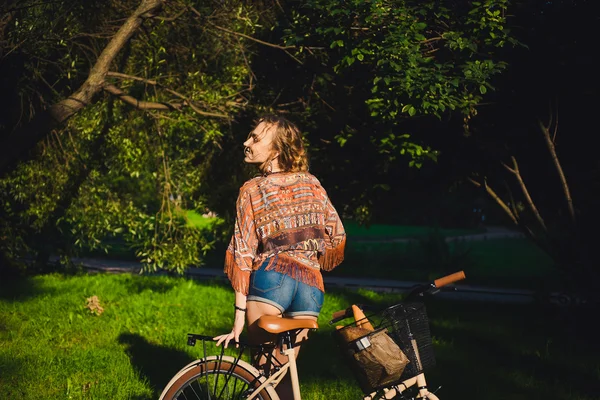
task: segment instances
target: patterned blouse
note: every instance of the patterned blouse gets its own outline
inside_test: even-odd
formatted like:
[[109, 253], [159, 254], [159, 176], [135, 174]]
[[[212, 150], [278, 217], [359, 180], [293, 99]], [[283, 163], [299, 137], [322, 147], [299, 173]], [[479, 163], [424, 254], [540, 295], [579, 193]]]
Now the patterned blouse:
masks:
[[234, 233], [227, 250], [224, 269], [235, 291], [248, 295], [251, 271], [259, 268], [267, 260], [266, 270], [274, 270], [324, 291], [321, 270], [330, 271], [343, 261], [346, 236], [341, 220], [317, 178], [306, 172], [281, 172], [251, 179], [242, 186], [236, 204], [237, 212]]

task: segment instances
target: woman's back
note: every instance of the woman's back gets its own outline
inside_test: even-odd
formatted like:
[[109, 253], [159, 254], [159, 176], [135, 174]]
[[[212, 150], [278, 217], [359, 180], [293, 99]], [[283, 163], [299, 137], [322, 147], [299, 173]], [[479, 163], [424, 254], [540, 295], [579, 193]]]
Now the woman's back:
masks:
[[[307, 172], [282, 172], [254, 178], [245, 183], [240, 190], [237, 205], [238, 220], [229, 250], [237, 249], [240, 257], [252, 262], [252, 269], [255, 269], [266, 260], [271, 260], [268, 268], [299, 278], [305, 283], [324, 289], [319, 269], [330, 270], [342, 261], [345, 236], [342, 224], [325, 191], [316, 177]], [[310, 270], [292, 268], [291, 264], [298, 264]], [[333, 254], [335, 248], [340, 248], [341, 252], [337, 256]]]

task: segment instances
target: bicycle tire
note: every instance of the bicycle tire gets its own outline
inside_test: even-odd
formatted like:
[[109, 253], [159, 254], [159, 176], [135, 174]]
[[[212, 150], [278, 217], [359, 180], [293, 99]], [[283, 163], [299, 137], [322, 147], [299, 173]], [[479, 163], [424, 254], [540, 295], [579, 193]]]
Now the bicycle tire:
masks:
[[[253, 389], [258, 388], [265, 379], [254, 367], [243, 361], [229, 356], [212, 356], [204, 359], [197, 360], [189, 364], [176, 374], [162, 392], [159, 400], [178, 400], [182, 399], [189, 400], [222, 400], [245, 399]], [[260, 400], [280, 400], [272, 386], [266, 386], [254, 399]]]

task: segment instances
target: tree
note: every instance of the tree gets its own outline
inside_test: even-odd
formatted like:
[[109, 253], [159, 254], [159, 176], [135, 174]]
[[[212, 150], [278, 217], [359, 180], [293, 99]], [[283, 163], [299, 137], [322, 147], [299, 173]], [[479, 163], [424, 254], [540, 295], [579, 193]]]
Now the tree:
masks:
[[[120, 236], [150, 268], [163, 267], [180, 271], [188, 265], [201, 263], [202, 254], [210, 249], [218, 232], [200, 231], [186, 227], [185, 209], [204, 209], [206, 202], [203, 180], [207, 167], [218, 153], [221, 139], [229, 131], [231, 118], [247, 106], [247, 95], [254, 83], [249, 68], [247, 43], [236, 35], [221, 35], [219, 28], [244, 35], [252, 34], [257, 16], [256, 10], [233, 1], [208, 5], [194, 1], [166, 2], [150, 0], [108, 3], [103, 1], [87, 3], [66, 0], [62, 2], [22, 2], [8, 9], [11, 19], [4, 27], [5, 41], [2, 64], [4, 83], [15, 89], [16, 97], [3, 99], [9, 103], [19, 98], [21, 107], [9, 107], [3, 115], [3, 177], [0, 182], [3, 204], [0, 226], [1, 247], [6, 257], [14, 260], [26, 254], [34, 254], [43, 264], [51, 251], [67, 256], [80, 248], [110, 248], [107, 238]], [[18, 116], [32, 110], [26, 118], [13, 118], [10, 112], [19, 108]]]
[[[516, 155], [508, 149], [506, 157], [509, 161], [500, 163], [509, 176], [501, 178], [495, 174], [489, 175], [480, 170], [468, 179], [471, 183], [485, 191], [497, 206], [501, 208], [508, 220], [519, 229], [535, 244], [553, 259], [564, 278], [565, 289], [584, 295], [586, 299], [595, 298], [599, 273], [591, 256], [590, 247], [591, 243], [579, 221], [581, 209], [577, 207], [573, 199], [572, 191], [556, 148], [558, 132], [558, 113], [554, 112], [547, 123], [539, 120], [538, 125], [541, 141], [545, 146], [536, 145], [526, 157], [540, 161], [545, 160], [546, 170], [553, 171], [544, 181], [545, 195], [552, 193], [550, 201], [544, 201], [540, 186], [527, 181], [524, 176], [529, 171], [523, 171]], [[547, 157], [541, 157], [537, 154], [530, 154], [545, 149]], [[504, 183], [501, 190], [496, 187], [500, 182]]]
[[595, 240], [599, 214], [594, 194], [600, 178], [594, 138], [589, 129], [595, 122], [595, 114], [599, 105], [597, 98], [598, 83], [593, 78], [597, 65], [586, 50], [595, 43], [591, 31], [594, 25], [595, 6], [593, 2], [565, 1], [542, 2], [533, 1], [520, 3], [515, 24], [521, 27], [515, 34], [521, 40], [527, 43], [528, 47], [512, 56], [510, 81], [499, 83], [505, 88], [493, 98], [495, 106], [482, 109], [470, 142], [458, 158], [465, 160], [462, 171], [493, 200], [506, 217], [506, 221], [522, 230], [536, 245], [551, 256], [562, 277], [564, 289], [597, 301], [599, 272], [594, 259]]
[[[99, 93], [105, 85], [105, 78], [111, 65], [119, 53], [142, 24], [143, 20], [152, 16], [163, 4], [163, 0], [143, 0], [114, 35], [100, 54], [89, 72], [87, 78], [77, 90], [58, 102], [49, 106], [47, 110], [36, 115], [30, 123], [26, 124], [24, 129], [10, 136], [2, 148], [0, 156], [0, 171], [5, 169], [8, 165], [19, 159], [23, 152], [29, 150], [53, 129], [61, 125], [91, 102], [93, 97]], [[15, 28], [18, 28], [19, 19], [18, 15], [15, 19]], [[20, 28], [32, 30], [33, 24]], [[18, 47], [15, 42], [13, 48]]]
[[[328, 166], [318, 172], [336, 188], [334, 195], [349, 199], [348, 213], [367, 222], [375, 209], [373, 199], [384, 197], [382, 193], [402, 184], [406, 164], [418, 168], [439, 156], [438, 150], [426, 142], [430, 130], [449, 131], [457, 127], [468, 133], [471, 118], [475, 116], [481, 102], [494, 88], [494, 80], [506, 67], [501, 49], [517, 44], [510, 34], [507, 19], [508, 1], [467, 2], [433, 1], [422, 2], [381, 0], [368, 2], [358, 1], [345, 2], [317, 0], [305, 2], [287, 2], [274, 30], [266, 40], [274, 41], [282, 34], [289, 54], [274, 50], [261, 48], [265, 62], [254, 67], [260, 82], [272, 82], [257, 86], [256, 96], [295, 116], [307, 130], [315, 167]], [[368, 164], [352, 162], [351, 154], [369, 160]], [[336, 183], [336, 176], [344, 176], [343, 184]]]

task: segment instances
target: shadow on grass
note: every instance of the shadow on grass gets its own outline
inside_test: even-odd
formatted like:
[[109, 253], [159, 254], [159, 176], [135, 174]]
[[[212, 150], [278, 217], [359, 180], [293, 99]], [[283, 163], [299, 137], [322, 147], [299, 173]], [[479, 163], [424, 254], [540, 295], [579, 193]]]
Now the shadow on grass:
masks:
[[15, 388], [20, 388], [21, 374], [21, 370], [23, 366], [22, 361], [0, 355], [0, 387], [2, 387], [2, 396], [7, 399], [12, 398], [24, 398], [25, 391], [18, 393]]
[[134, 279], [128, 280], [126, 283], [128, 291], [131, 293], [139, 294], [145, 291], [148, 291], [156, 293], [166, 293], [174, 288], [178, 283], [176, 280], [172, 279], [171, 280], [157, 279], [153, 276], [139, 276]]
[[[596, 334], [590, 334], [589, 319], [574, 318], [571, 312], [566, 319], [564, 314], [552, 308], [535, 305], [522, 305], [437, 301], [427, 303], [428, 314], [433, 318], [432, 334], [436, 338], [435, 347], [437, 365], [427, 372], [428, 385], [433, 391], [442, 385], [439, 397], [448, 399], [463, 398], [508, 399], [515, 400], [536, 399], [555, 400], [596, 398], [600, 381], [597, 372], [600, 365], [594, 356], [600, 349]], [[304, 345], [298, 360], [301, 382], [322, 382], [327, 385], [339, 382], [346, 386], [358, 388], [350, 371], [340, 355], [331, 334], [335, 328], [324, 324], [322, 319], [319, 331], [312, 333], [309, 342]], [[338, 293], [347, 304], [363, 302], [376, 305], [378, 301], [358, 293]]]
[[[573, 365], [563, 364], [558, 360], [533, 354], [523, 354], [522, 350], [514, 347], [509, 337], [504, 339], [484, 337], [474, 332], [462, 331], [454, 336], [453, 349], [437, 351], [438, 359], [436, 374], [443, 380], [445, 397], [458, 398], [464, 391], [465, 385], [469, 387], [472, 395], [480, 395], [496, 393], [497, 397], [488, 398], [506, 398], [511, 393], [511, 399], [564, 399], [567, 392], [571, 398], [592, 397], [597, 394], [598, 380], [591, 369], [583, 370]], [[565, 390], [561, 394], [558, 388]]]
[[[459, 303], [454, 310], [447, 310], [452, 317], [459, 315], [454, 325], [433, 324], [432, 331], [440, 343], [436, 347], [437, 365], [431, 375], [433, 388], [438, 383], [443, 384], [444, 389], [440, 397], [461, 398], [467, 386], [473, 398], [481, 396], [487, 399], [545, 399], [549, 400], [589, 398], [596, 396], [600, 381], [597, 375], [598, 363], [590, 354], [597, 354], [598, 345], [593, 338], [582, 335], [573, 336], [571, 330], [560, 322], [560, 316], [551, 310], [533, 306], [513, 307], [505, 305], [465, 305], [465, 314]], [[437, 304], [435, 311], [439, 312], [450, 305]]]
[[[330, 325], [328, 322], [331, 317], [326, 311], [322, 311], [322, 316], [319, 321], [319, 330], [310, 333], [308, 342], [303, 345], [298, 358], [298, 369], [301, 383], [313, 384], [318, 386], [325, 385], [330, 387], [335, 386], [342, 387], [346, 396], [353, 392], [356, 396], [352, 398], [362, 398], [361, 392], [350, 369], [342, 355], [332, 335], [336, 325], [343, 325], [352, 322], [352, 318]], [[341, 304], [347, 307], [353, 304], [365, 304], [373, 306], [375, 310], [388, 306], [399, 301], [401, 296], [375, 294], [371, 292], [353, 291], [330, 289], [327, 293], [332, 294], [341, 299]]]
[[298, 360], [298, 369], [303, 381], [309, 379], [344, 380], [353, 381], [350, 371], [344, 363], [339, 350], [332, 337], [332, 329], [321, 329], [310, 334], [308, 342], [303, 345]]
[[[349, 307], [353, 304], [361, 304], [370, 306], [374, 310], [378, 310], [397, 303], [401, 301], [403, 295], [400, 293], [378, 293], [370, 291], [344, 289], [342, 288], [331, 287], [326, 289], [326, 295], [331, 294], [343, 299], [342, 303], [347, 307]], [[323, 314], [324, 310], [320, 311], [327, 319], [329, 322], [330, 315]]]
[[8, 278], [4, 277], [0, 283], [0, 299], [12, 302], [18, 302], [23, 301], [42, 295], [50, 294], [53, 290], [42, 286], [40, 281], [27, 277], [14, 277]]
[[128, 354], [132, 364], [139, 373], [141, 377], [147, 379], [154, 392], [154, 398], [158, 398], [163, 389], [173, 376], [183, 367], [195, 359], [183, 351], [176, 349], [150, 343], [143, 337], [137, 334], [124, 333], [119, 336], [119, 343], [127, 345], [127, 354]]

